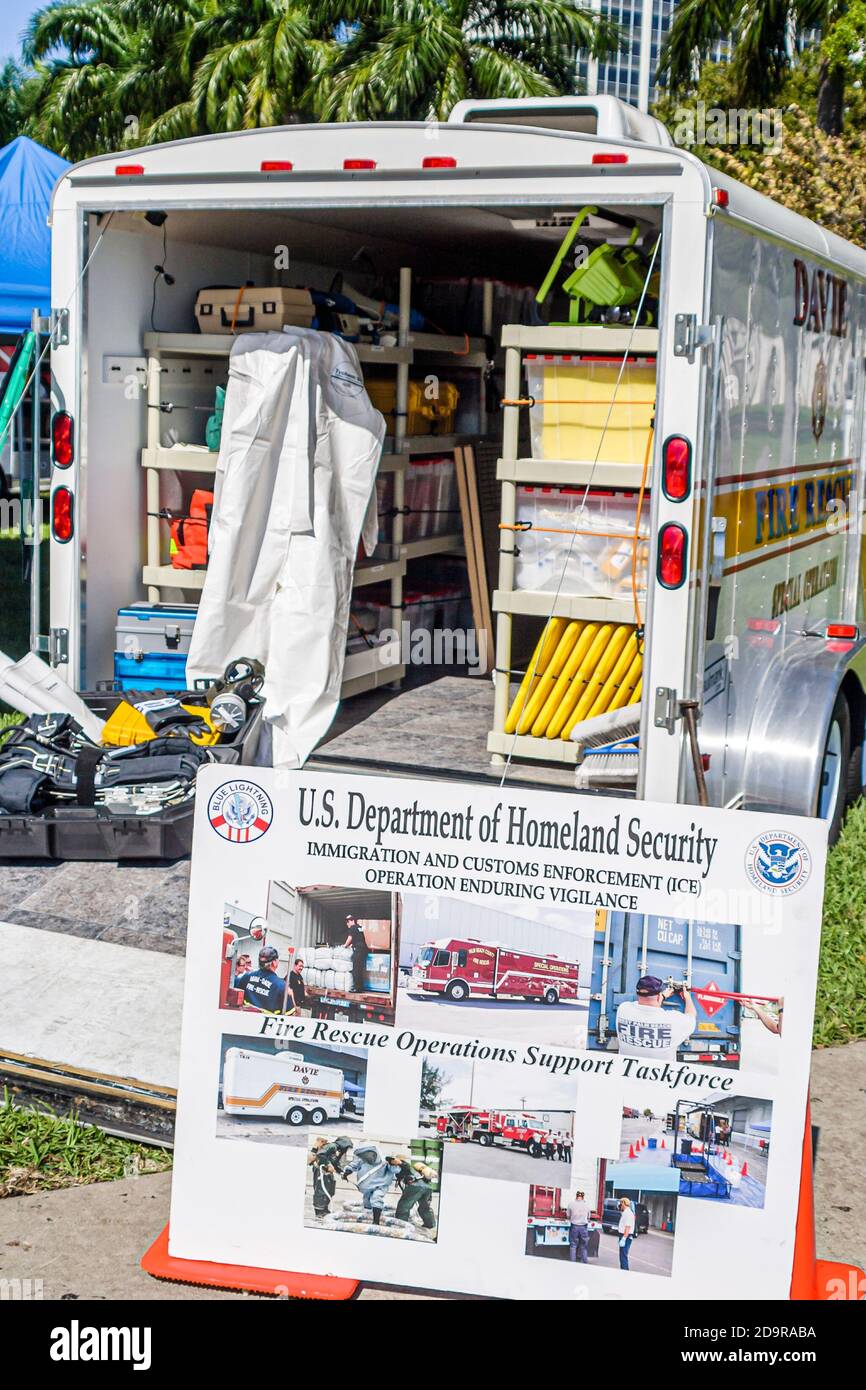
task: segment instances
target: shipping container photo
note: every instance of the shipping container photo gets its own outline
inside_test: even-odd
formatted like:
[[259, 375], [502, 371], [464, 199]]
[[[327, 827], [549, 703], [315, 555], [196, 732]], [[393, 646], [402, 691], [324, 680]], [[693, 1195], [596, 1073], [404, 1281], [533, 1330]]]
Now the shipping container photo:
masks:
[[292, 973], [301, 973], [304, 1002], [297, 1007], [300, 1016], [393, 1024], [395, 1015], [401, 907], [399, 895], [363, 889], [353, 889], [327, 885], [294, 886], [274, 880], [269, 885], [268, 919], [278, 903], [281, 927], [292, 939]]
[[[747, 940], [740, 926], [628, 913], [598, 913], [595, 927], [588, 1032], [588, 1048], [651, 1060], [675, 1060], [732, 1067], [743, 1065], [773, 1072], [778, 1070], [781, 997], [779, 989], [757, 974], [749, 956]], [[647, 991], [638, 988], [647, 980], [654, 980], [665, 997], [648, 1009], [638, 1002]], [[665, 1018], [670, 1025], [669, 1036], [656, 1035], [654, 1026], [664, 1029]]]

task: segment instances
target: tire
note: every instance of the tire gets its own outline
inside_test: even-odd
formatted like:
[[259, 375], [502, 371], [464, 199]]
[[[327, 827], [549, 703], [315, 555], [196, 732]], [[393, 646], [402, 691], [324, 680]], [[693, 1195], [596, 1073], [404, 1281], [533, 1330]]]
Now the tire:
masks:
[[293, 1127], [300, 1127], [305, 1121], [306, 1117], [306, 1113], [300, 1106], [294, 1106], [286, 1113], [286, 1122]]
[[535, 1141], [531, 1141], [527, 1146], [527, 1150], [530, 1157], [539, 1158], [543, 1156], [543, 1150], [541, 1145]]
[[839, 836], [844, 817], [848, 798], [851, 755], [851, 727], [850, 710], [844, 694], [839, 691], [830, 718], [823, 752], [815, 814], [827, 822], [829, 843], [833, 844]]
[[463, 981], [451, 981], [446, 987], [444, 992], [446, 999], [452, 1002], [461, 1002], [468, 998], [470, 992], [468, 987]]
[[553, 988], [549, 988], [544, 995], [544, 1002], [549, 1005], [556, 1005], [559, 1001], [559, 996], [557, 990]]
[[323, 1124], [327, 1118], [326, 1113], [321, 1107], [317, 1107], [310, 1115], [310, 1123], [314, 1126], [319, 1126]]
[[847, 800], [849, 807], [862, 797], [866, 788], [866, 739], [862, 716], [856, 717], [857, 703], [848, 707], [851, 717], [851, 749], [848, 766], [847, 789]]
[[486, 1132], [481, 1132], [478, 1136], [478, 1142], [483, 1147], [490, 1147], [493, 1142], [493, 1136]]

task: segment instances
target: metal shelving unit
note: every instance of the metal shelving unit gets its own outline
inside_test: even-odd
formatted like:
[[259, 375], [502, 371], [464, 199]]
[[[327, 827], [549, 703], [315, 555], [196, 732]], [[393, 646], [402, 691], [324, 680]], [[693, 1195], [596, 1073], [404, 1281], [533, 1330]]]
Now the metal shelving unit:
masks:
[[[488, 364], [485, 340], [410, 331], [411, 297], [411, 269], [400, 271], [399, 320], [396, 345], [356, 344], [359, 360], [364, 365], [396, 369], [395, 432], [385, 443], [378, 472], [393, 475], [394, 509], [388, 559], [357, 564], [352, 587], [357, 588], [385, 581], [390, 583], [391, 627], [400, 632], [403, 612], [403, 587], [409, 561], [429, 555], [462, 552], [463, 538], [461, 532], [404, 542], [405, 473], [413, 456], [432, 452], [447, 454], [478, 437], [458, 434], [406, 436], [410, 367], [417, 362], [423, 369], [447, 364], [484, 370]], [[163, 375], [166, 369], [175, 370], [178, 361], [227, 361], [234, 339], [229, 335], [188, 333], [184, 334], [147, 332], [143, 340], [147, 361], [147, 436], [140, 460], [146, 476], [147, 517], [146, 554], [141, 576], [150, 602], [160, 602], [163, 589], [184, 590], [191, 596], [202, 591], [205, 571], [178, 570], [163, 562], [159, 488], [160, 473], [166, 470], [213, 477], [218, 455], [201, 445], [162, 445], [160, 435]], [[383, 652], [379, 647], [347, 656], [342, 694], [344, 698], [383, 684], [400, 682], [405, 673], [399, 650]], [[482, 388], [480, 432], [486, 427]], [[188, 384], [204, 384], [191, 376]]]
[[[515, 615], [544, 619], [552, 617], [616, 624], [634, 623], [635, 613], [633, 600], [518, 589], [514, 588], [515, 548], [501, 544], [499, 578], [492, 605], [496, 615], [496, 672], [493, 728], [488, 735], [487, 747], [495, 764], [502, 764], [508, 756], [573, 765], [577, 762], [577, 745], [560, 738], [505, 733], [505, 727], [511, 701], [512, 629]], [[627, 462], [595, 461], [591, 459], [538, 459], [519, 456], [520, 406], [503, 406], [503, 443], [496, 474], [502, 488], [501, 525], [507, 529], [516, 523], [518, 485], [586, 486], [590, 481], [597, 487], [639, 489], [643, 467]], [[505, 350], [505, 400], [521, 398], [524, 354], [558, 355], [585, 354], [656, 356], [658, 351], [658, 330], [650, 328], [556, 325], [541, 326], [504, 325], [501, 344]], [[519, 534], [503, 530], [503, 536]]]

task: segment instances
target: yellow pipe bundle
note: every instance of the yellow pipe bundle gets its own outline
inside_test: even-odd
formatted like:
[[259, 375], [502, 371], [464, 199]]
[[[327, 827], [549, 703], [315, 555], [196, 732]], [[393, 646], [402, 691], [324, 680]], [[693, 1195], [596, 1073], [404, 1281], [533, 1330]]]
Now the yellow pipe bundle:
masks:
[[635, 703], [640, 699], [642, 672], [642, 654], [634, 626], [552, 618], [545, 626], [506, 720], [505, 732], [568, 740], [575, 725], [588, 718]]

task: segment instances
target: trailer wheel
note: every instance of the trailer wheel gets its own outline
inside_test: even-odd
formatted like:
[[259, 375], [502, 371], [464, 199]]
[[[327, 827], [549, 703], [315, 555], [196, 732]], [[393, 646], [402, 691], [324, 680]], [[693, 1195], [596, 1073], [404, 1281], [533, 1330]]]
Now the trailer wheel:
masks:
[[851, 723], [849, 706], [844, 694], [840, 691], [837, 696], [830, 719], [821, 767], [818, 791], [816, 814], [828, 823], [828, 837], [831, 844], [838, 838], [841, 828], [847, 803], [851, 741]]
[[549, 1005], [554, 1005], [558, 1003], [559, 997], [557, 990], [553, 988], [549, 988], [544, 995], [544, 1002]]
[[324, 1123], [327, 1117], [325, 1110], [319, 1107], [314, 1110], [313, 1111], [310, 1116], [310, 1123], [314, 1126], [319, 1126]]
[[444, 992], [447, 999], [453, 1002], [461, 1002], [469, 996], [469, 988], [463, 981], [450, 981]]
[[294, 1127], [298, 1127], [302, 1125], [306, 1118], [306, 1113], [303, 1108], [296, 1106], [290, 1109], [286, 1115], [286, 1120], [288, 1124]]

